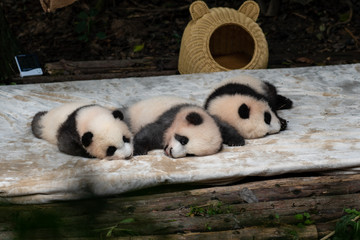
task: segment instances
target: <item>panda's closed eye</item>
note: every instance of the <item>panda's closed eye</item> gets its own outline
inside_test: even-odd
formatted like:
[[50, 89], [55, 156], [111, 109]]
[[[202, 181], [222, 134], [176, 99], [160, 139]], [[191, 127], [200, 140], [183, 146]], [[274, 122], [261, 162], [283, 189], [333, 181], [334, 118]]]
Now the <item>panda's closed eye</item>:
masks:
[[175, 139], [180, 142], [181, 145], [185, 145], [187, 144], [189, 140], [186, 136], [182, 136], [177, 134], [175, 134]]
[[130, 138], [129, 138], [125, 136], [123, 136], [123, 142], [125, 143], [129, 143], [130, 142]]
[[115, 152], [117, 149], [115, 146], [109, 146], [106, 153], [107, 156], [113, 156]]
[[265, 112], [264, 115], [264, 120], [266, 124], [270, 125], [271, 121], [271, 114], [269, 112]]

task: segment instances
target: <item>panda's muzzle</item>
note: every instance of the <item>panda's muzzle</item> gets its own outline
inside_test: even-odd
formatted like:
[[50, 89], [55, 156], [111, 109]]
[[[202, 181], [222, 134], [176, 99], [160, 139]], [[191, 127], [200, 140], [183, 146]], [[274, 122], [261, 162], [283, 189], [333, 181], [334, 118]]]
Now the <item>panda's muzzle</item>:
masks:
[[164, 150], [166, 156], [173, 157], [171, 153], [172, 148], [171, 147], [169, 151], [168, 152], [168, 147], [170, 146], [166, 145], [163, 150]]

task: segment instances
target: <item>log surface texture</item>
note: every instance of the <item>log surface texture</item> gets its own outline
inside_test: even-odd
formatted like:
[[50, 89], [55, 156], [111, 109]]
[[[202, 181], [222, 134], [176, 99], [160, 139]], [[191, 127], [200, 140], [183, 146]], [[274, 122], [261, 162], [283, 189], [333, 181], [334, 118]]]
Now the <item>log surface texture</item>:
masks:
[[[125, 239], [276, 239], [320, 239], [334, 230], [336, 222], [344, 215], [344, 208], [353, 208], [360, 209], [360, 175], [340, 175], [336, 176], [299, 177], [263, 180], [227, 186], [209, 187], [188, 190], [172, 191], [162, 191], [156, 188], [134, 194], [108, 198], [94, 199], [38, 205], [0, 205], [0, 239], [104, 239], [108, 238]], [[306, 213], [310, 214], [311, 224], [305, 224], [294, 216]]]

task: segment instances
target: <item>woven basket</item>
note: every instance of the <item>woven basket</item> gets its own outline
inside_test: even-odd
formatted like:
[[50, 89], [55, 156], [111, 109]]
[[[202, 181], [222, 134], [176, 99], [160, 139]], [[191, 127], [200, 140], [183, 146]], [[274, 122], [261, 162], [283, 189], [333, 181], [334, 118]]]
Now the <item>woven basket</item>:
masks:
[[197, 1], [192, 3], [189, 9], [192, 19], [188, 24], [184, 31], [180, 48], [178, 69], [181, 74], [213, 72], [224, 71], [236, 69], [251, 69], [266, 68], [268, 63], [268, 45], [264, 33], [256, 22], [260, 11], [257, 3], [253, 1], [245, 1], [238, 10], [227, 8], [215, 8], [209, 9], [205, 2], [201, 1]]

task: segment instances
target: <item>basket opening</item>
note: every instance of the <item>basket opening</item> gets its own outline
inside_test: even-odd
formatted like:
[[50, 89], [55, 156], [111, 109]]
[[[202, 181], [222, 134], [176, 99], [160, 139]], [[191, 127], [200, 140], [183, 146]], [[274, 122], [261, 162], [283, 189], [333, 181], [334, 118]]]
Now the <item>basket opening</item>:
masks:
[[217, 28], [213, 33], [210, 38], [209, 49], [212, 56], [215, 61], [221, 66], [228, 69], [239, 69], [245, 67], [251, 60], [254, 54], [255, 48], [255, 44], [254, 40], [250, 34], [244, 28], [237, 24], [226, 24]]

